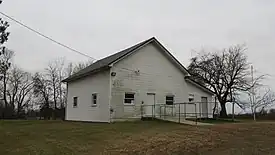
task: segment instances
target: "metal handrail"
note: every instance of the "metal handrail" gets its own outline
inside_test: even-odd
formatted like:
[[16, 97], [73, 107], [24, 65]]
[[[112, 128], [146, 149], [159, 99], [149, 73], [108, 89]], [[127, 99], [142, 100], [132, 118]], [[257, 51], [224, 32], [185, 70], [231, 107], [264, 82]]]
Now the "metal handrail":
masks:
[[[174, 103], [173, 105], [169, 105], [162, 103], [158, 103], [150, 105], [144, 104], [141, 105], [141, 111], [142, 117], [149, 117], [156, 118], [158, 117], [162, 119], [177, 118], [179, 123], [182, 121], [182, 117], [185, 121], [185, 119], [190, 118], [195, 118], [196, 124], [197, 124], [198, 119], [205, 118], [203, 117], [207, 118], [214, 113], [208, 111], [209, 109], [206, 111], [208, 112], [202, 112], [202, 108], [201, 103], [205, 103], [207, 102], [183, 102], [181, 103]], [[188, 107], [187, 109], [187, 105], [194, 105], [194, 112], [187, 112], [186, 110], [191, 107]], [[149, 114], [144, 113], [144, 108], [146, 108], [147, 107], [151, 107], [151, 115], [149, 111]], [[182, 103], [185, 106], [183, 107], [182, 108]], [[207, 103], [212, 103], [213, 102], [209, 102]]]

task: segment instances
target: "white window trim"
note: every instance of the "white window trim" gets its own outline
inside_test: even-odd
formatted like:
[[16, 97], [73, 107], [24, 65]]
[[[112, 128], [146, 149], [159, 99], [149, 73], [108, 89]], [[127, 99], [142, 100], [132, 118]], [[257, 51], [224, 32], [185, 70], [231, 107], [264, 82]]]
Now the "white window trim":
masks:
[[[123, 104], [126, 106], [131, 106], [135, 105], [135, 93], [133, 92], [126, 92], [124, 93]], [[134, 96], [133, 103], [125, 103], [125, 98], [126, 100], [125, 95], [127, 94], [134, 94]]]
[[[96, 92], [92, 93], [92, 95], [91, 100], [92, 98], [91, 103], [92, 101], [91, 106], [93, 107], [97, 107], [98, 105], [98, 94], [99, 93]], [[94, 100], [93, 96], [96, 95], [96, 104], [94, 104]]]
[[[72, 104], [73, 108], [78, 108], [78, 96], [73, 96], [72, 101], [73, 99]], [[74, 106], [74, 98], [77, 98], [76, 102], [77, 100], [76, 106]]]

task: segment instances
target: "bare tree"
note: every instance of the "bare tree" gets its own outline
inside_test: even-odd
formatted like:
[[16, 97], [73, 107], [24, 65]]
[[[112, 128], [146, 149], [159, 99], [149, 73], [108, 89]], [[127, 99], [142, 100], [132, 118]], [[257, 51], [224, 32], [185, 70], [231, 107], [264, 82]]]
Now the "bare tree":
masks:
[[[4, 107], [7, 108], [9, 105], [9, 103], [7, 99], [7, 94], [8, 78], [8, 71], [11, 65], [11, 61], [14, 55], [14, 52], [10, 50], [6, 49], [8, 48], [3, 47], [1, 52], [0, 63], [0, 71], [1, 85], [1, 94], [3, 98], [4, 103]], [[5, 111], [4, 111], [3, 115], [5, 115]]]
[[49, 80], [47, 80], [43, 74], [39, 73], [35, 73], [35, 75], [33, 77], [33, 92], [40, 105], [41, 112], [42, 110], [44, 114], [44, 118], [50, 119], [51, 114], [50, 113], [50, 106], [51, 102], [50, 98], [51, 94], [51, 86]]
[[[6, 20], [5, 22], [1, 17], [0, 19], [0, 42], [1, 48], [4, 46], [2, 46], [8, 39], [8, 37], [10, 33], [8, 31], [7, 33], [8, 26], [9, 28], [9, 24]], [[3, 1], [0, 1], [0, 5], [2, 2]]]
[[[4, 104], [4, 109], [2, 114], [4, 118], [5, 116], [5, 112], [8, 105], [7, 101], [7, 97], [5, 91], [6, 93], [6, 84], [7, 80], [6, 77], [6, 73], [10, 65], [9, 59], [6, 59], [7, 57], [11, 52], [5, 48], [4, 43], [8, 41], [9, 34], [10, 34], [7, 30], [9, 26], [9, 23], [1, 18], [0, 19], [0, 72], [2, 84], [2, 94], [1, 94], [3, 98], [0, 100], [3, 100]], [[0, 0], [0, 5], [2, 2], [2, 0]]]
[[[34, 92], [35, 96], [38, 101], [42, 102], [41, 108], [42, 110], [51, 109], [49, 110], [54, 109], [53, 114], [53, 118], [56, 119], [58, 113], [64, 109], [66, 101], [66, 86], [62, 81], [62, 80], [89, 65], [90, 65], [90, 62], [84, 63], [77, 63], [75, 66], [73, 63], [69, 63], [67, 68], [66, 66], [65, 68], [65, 62], [64, 58], [57, 58], [57, 59], [50, 61], [48, 65], [45, 69], [43, 73], [36, 73], [34, 77], [33, 78], [34, 88]], [[51, 107], [51, 103], [53, 103], [54, 107]]]
[[62, 58], [61, 58], [57, 60], [56, 61], [58, 73], [58, 90], [59, 92], [58, 97], [59, 95], [60, 108], [64, 108], [65, 107], [65, 103], [66, 99], [65, 101], [66, 95], [65, 97], [66, 91], [66, 85], [61, 81], [66, 77], [65, 68], [65, 60]]
[[21, 82], [21, 78], [23, 77], [22, 70], [21, 70], [18, 68], [14, 66], [13, 66], [7, 74], [7, 82], [6, 87], [7, 101], [13, 108], [14, 110], [15, 105], [15, 101], [17, 93], [18, 93], [19, 85]]
[[[250, 108], [253, 115], [253, 119], [256, 120], [256, 113], [258, 112], [260, 113], [264, 111], [264, 109], [273, 106], [275, 103], [275, 94], [269, 87], [265, 86], [256, 86], [258, 87], [254, 87], [245, 93], [248, 95], [247, 100], [242, 100], [242, 106], [243, 104], [245, 108]], [[244, 95], [242, 95], [242, 98], [244, 98]]]
[[46, 73], [46, 77], [49, 81], [50, 86], [52, 91], [52, 95], [51, 96], [54, 103], [54, 109], [58, 111], [58, 107], [63, 108], [65, 107], [65, 95], [66, 85], [61, 82], [65, 77], [65, 66], [64, 68], [65, 61], [63, 58], [59, 58], [50, 62], [47, 68], [45, 69]]
[[254, 80], [253, 84], [251, 84], [249, 68], [249, 64], [247, 60], [247, 56], [245, 54], [246, 47], [238, 45], [223, 50], [212, 53], [207, 53], [205, 52], [201, 53], [197, 56], [192, 58], [188, 70], [194, 79], [207, 87], [214, 91], [217, 98], [219, 102], [221, 107], [220, 116], [223, 117], [227, 117], [226, 106], [226, 102], [232, 102], [232, 97], [230, 96], [231, 92], [242, 91], [247, 91], [259, 82], [259, 80], [263, 78], [263, 76], [258, 77]]
[[74, 70], [74, 66], [72, 62], [68, 63], [66, 70], [65, 68], [66, 72], [65, 70], [65, 76], [68, 77], [72, 75], [74, 71], [72, 70]]
[[32, 95], [31, 91], [33, 87], [33, 83], [32, 78], [30, 73], [26, 72], [19, 68], [15, 67], [14, 67], [11, 72], [12, 73], [10, 79], [10, 84], [9, 91], [10, 89], [12, 93], [8, 93], [13, 95], [9, 95], [10, 97], [10, 102], [17, 105], [17, 115], [19, 118], [19, 116], [22, 111], [23, 107], [27, 107], [31, 99]]
[[75, 64], [74, 64], [71, 62], [69, 63], [66, 69], [66, 74], [64, 74], [68, 77], [87, 67], [93, 63], [92, 61], [88, 61], [86, 62], [79, 62]]
[[[23, 107], [27, 105], [29, 101], [31, 96], [32, 84], [31, 74], [27, 72], [26, 72], [19, 68], [15, 66], [13, 66], [10, 70], [8, 74], [7, 91], [8, 100], [9, 104], [13, 107], [13, 110], [16, 104], [17, 108], [17, 115], [18, 117]], [[28, 100], [27, 98], [28, 96]]]
[[57, 95], [58, 91], [58, 84], [59, 86], [58, 71], [56, 65], [57, 64], [51, 63], [50, 63], [48, 67], [44, 70], [46, 70], [46, 78], [48, 79], [49, 87], [51, 87], [52, 93], [51, 91], [52, 95], [50, 96], [52, 96], [54, 104], [54, 109], [57, 109], [57, 104], [58, 100], [57, 102], [58, 94]]

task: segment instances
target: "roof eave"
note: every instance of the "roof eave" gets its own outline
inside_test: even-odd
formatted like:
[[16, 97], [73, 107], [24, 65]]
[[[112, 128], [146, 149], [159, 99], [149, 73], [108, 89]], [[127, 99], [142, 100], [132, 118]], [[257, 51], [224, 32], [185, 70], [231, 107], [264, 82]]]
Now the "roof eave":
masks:
[[207, 92], [213, 95], [215, 95], [215, 92], [214, 92], [208, 88], [207, 88], [204, 86], [193, 80], [188, 77], [185, 77], [185, 80], [201, 88]]
[[110, 67], [111, 66], [104, 66], [100, 68], [92, 71], [90, 72], [88, 72], [84, 74], [82, 74], [78, 76], [73, 77], [69, 77], [61, 81], [64, 82], [70, 82], [75, 81], [88, 76], [98, 73], [102, 71], [108, 70]]

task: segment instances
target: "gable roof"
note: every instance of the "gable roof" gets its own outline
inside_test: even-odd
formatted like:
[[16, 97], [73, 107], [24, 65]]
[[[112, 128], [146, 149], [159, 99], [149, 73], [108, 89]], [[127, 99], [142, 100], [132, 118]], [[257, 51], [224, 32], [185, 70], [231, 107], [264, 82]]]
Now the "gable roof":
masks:
[[189, 73], [187, 69], [167, 50], [155, 37], [153, 37], [149, 39], [139, 43], [135, 45], [116, 53], [99, 60], [85, 68], [67, 78], [62, 81], [63, 82], [68, 82], [76, 80], [95, 73], [105, 70], [109, 69], [111, 64], [112, 64], [124, 58], [128, 55], [131, 54], [136, 51], [140, 48], [152, 42], [156, 43], [158, 47], [160, 47], [169, 57], [175, 64], [175, 65], [185, 73], [189, 76], [184, 77], [186, 81], [199, 87], [209, 93], [213, 94], [215, 93], [211, 90], [202, 85], [191, 78]]
[[68, 82], [73, 81], [92, 74], [94, 73], [108, 69], [109, 69], [111, 64], [122, 59], [128, 55], [136, 51], [140, 48], [148, 44], [149, 43], [154, 42], [161, 48], [165, 51], [165, 52], [178, 66], [180, 68], [185, 72], [188, 74], [188, 72], [186, 68], [167, 50], [155, 37], [153, 37], [149, 39], [139, 43], [135, 45], [123, 50], [119, 52], [104, 58], [99, 60], [85, 68], [67, 78], [62, 81], [64, 82]]

